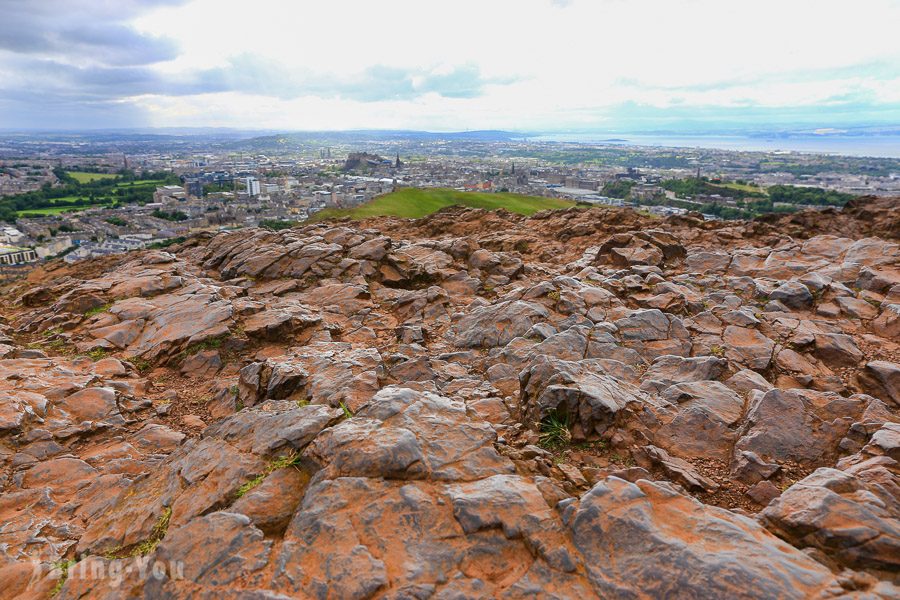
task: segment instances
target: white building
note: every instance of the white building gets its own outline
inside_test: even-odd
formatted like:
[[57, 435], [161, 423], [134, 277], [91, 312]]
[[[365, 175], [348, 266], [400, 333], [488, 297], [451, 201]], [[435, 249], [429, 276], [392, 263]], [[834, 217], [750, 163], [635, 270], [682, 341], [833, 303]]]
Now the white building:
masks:
[[0, 265], [15, 265], [28, 263], [38, 260], [37, 254], [33, 249], [10, 246], [0, 246]]
[[245, 180], [245, 184], [246, 192], [249, 196], [254, 197], [260, 195], [260, 184], [259, 180], [253, 177], [247, 177]]
[[0, 244], [16, 245], [24, 241], [26, 236], [20, 231], [14, 227], [8, 226], [0, 226]]

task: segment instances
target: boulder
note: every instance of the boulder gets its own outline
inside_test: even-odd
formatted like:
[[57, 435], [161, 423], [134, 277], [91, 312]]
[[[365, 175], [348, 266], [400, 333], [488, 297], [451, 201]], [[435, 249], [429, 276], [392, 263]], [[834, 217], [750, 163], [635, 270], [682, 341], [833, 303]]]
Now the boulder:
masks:
[[[780, 598], [808, 598], [839, 589], [829, 570], [790, 545], [767, 533], [754, 521], [723, 509], [706, 505], [679, 493], [671, 485], [643, 480], [633, 484], [611, 476], [598, 483], [586, 495], [566, 508], [566, 516], [575, 546], [582, 555], [588, 578], [601, 597]], [[702, 542], [695, 536], [702, 531]]]
[[643, 394], [635, 387], [603, 373], [602, 366], [591, 360], [572, 362], [542, 356], [535, 359], [520, 375], [520, 403], [527, 424], [535, 427], [546, 418], [554, 415], [569, 422], [574, 439], [592, 438], [602, 434], [612, 427], [621, 425], [626, 418], [642, 407]]
[[762, 512], [761, 519], [765, 526], [796, 547], [819, 549], [843, 565], [853, 568], [873, 568], [896, 572], [900, 567], [900, 502], [888, 507], [878, 499], [861, 479], [849, 473], [830, 468], [822, 467], [787, 489]]
[[791, 308], [800, 309], [805, 309], [812, 306], [814, 299], [812, 294], [807, 286], [797, 281], [789, 281], [782, 284], [769, 295], [769, 299], [778, 301]]
[[886, 361], [871, 361], [866, 364], [865, 368], [859, 375], [860, 380], [867, 392], [881, 399], [890, 404], [900, 407], [900, 365]]
[[514, 338], [524, 335], [535, 324], [549, 317], [549, 312], [540, 304], [515, 300], [474, 309], [457, 321], [448, 335], [455, 345], [464, 348], [504, 346]]

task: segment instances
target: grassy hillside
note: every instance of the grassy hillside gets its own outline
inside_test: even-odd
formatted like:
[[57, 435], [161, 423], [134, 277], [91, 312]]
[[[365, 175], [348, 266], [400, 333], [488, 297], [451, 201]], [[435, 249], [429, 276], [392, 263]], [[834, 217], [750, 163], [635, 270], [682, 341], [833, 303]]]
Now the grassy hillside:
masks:
[[380, 216], [396, 216], [406, 218], [420, 218], [446, 207], [458, 205], [489, 210], [501, 208], [524, 215], [530, 215], [541, 210], [569, 208], [575, 204], [570, 201], [509, 193], [461, 192], [449, 189], [434, 189], [403, 188], [394, 192], [378, 197], [367, 203], [352, 209], [327, 209], [314, 214], [314, 220], [347, 216], [356, 219]]

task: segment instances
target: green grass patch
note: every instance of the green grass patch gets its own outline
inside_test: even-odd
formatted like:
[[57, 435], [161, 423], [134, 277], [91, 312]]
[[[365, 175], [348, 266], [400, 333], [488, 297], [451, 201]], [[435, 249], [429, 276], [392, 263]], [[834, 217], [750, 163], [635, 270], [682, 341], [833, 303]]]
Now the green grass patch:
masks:
[[219, 349], [222, 345], [230, 336], [230, 334], [223, 334], [223, 335], [212, 337], [197, 343], [191, 344], [183, 351], [178, 356], [178, 361], [182, 361], [187, 358], [201, 352], [214, 349]]
[[114, 179], [119, 176], [115, 174], [100, 173], [96, 173], [73, 171], [67, 171], [65, 173], [77, 181], [77, 182], [82, 184], [100, 180], [110, 179]]
[[235, 494], [235, 498], [240, 498], [259, 485], [273, 472], [279, 469], [295, 466], [300, 462], [300, 454], [296, 452], [292, 453], [275, 459], [270, 462], [261, 473], [239, 487]]
[[163, 540], [167, 532], [172, 512], [172, 507], [164, 507], [163, 511], [152, 529], [148, 538], [142, 541], [136, 545], [128, 552], [123, 553], [121, 547], [109, 551], [104, 554], [104, 557], [109, 560], [141, 556], [145, 556], [155, 551], [160, 542]]
[[32, 215], [39, 216], [43, 216], [56, 215], [66, 213], [73, 213], [83, 211], [91, 208], [95, 208], [100, 205], [93, 204], [95, 205], [81, 206], [76, 206], [66, 205], [51, 207], [26, 209], [21, 211], [17, 211], [17, 216], [23, 218], [28, 218]]
[[143, 373], [147, 371], [152, 367], [152, 363], [144, 358], [138, 357], [130, 357], [132, 358], [125, 359], [136, 368], [139, 373]]
[[92, 361], [96, 362], [108, 357], [109, 353], [107, 349], [101, 348], [94, 348], [86, 353], [85, 356], [89, 357]]
[[165, 184], [165, 180], [157, 179], [153, 180], [137, 180], [117, 183], [114, 187], [117, 189], [126, 189], [138, 187], [160, 186]]
[[421, 189], [417, 188], [403, 188], [391, 193], [378, 197], [367, 203], [352, 209], [326, 209], [314, 214], [311, 220], [315, 221], [348, 216], [355, 220], [381, 216], [394, 216], [406, 218], [421, 218], [444, 208], [455, 205], [488, 210], [503, 209], [519, 214], [530, 215], [542, 210], [551, 209], [562, 209], [574, 206], [574, 202], [558, 199], [507, 193], [462, 192], [450, 189], [438, 188]]
[[56, 596], [61, 590], [68, 578], [68, 572], [71, 566], [73, 566], [77, 561], [70, 559], [63, 559], [52, 564], [52, 569], [60, 571], [60, 575], [50, 594], [51, 597]]
[[344, 415], [344, 418], [347, 419], [351, 418], [354, 416], [351, 410], [341, 401], [340, 403], [339, 401], [340, 408], [341, 408]]
[[764, 188], [749, 184], [743, 184], [731, 182], [725, 183], [716, 184], [720, 187], [741, 191], [752, 193], [758, 193], [768, 195], [767, 191]]
[[108, 303], [103, 305], [95, 307], [85, 311], [84, 316], [87, 317], [95, 316], [95, 315], [106, 312], [112, 307], [112, 303]]
[[567, 445], [571, 442], [571, 434], [569, 428], [569, 422], [568, 417], [555, 412], [550, 414], [542, 420], [540, 427], [539, 446], [548, 450], [557, 450]]

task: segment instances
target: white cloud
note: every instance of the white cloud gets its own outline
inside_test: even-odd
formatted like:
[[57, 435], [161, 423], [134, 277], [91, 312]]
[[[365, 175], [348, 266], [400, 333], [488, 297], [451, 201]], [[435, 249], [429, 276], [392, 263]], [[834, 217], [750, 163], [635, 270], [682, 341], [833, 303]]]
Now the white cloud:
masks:
[[[699, 117], [706, 107], [755, 107], [768, 109], [825, 106], [836, 103], [900, 105], [900, 39], [895, 30], [900, 20], [900, 0], [868, 0], [852, 4], [842, 0], [566, 0], [455, 0], [452, 4], [418, 0], [331, 0], [327, 2], [190, 0], [181, 5], [157, 7], [129, 21], [147, 39], [177, 43], [178, 57], [162, 60], [131, 76], [116, 98], [126, 97], [156, 125], [238, 125], [285, 128], [416, 127], [453, 129], [495, 127], [526, 129], [606, 125], [620, 106], [697, 107]], [[91, 80], [117, 80], [119, 71], [106, 69]]]

